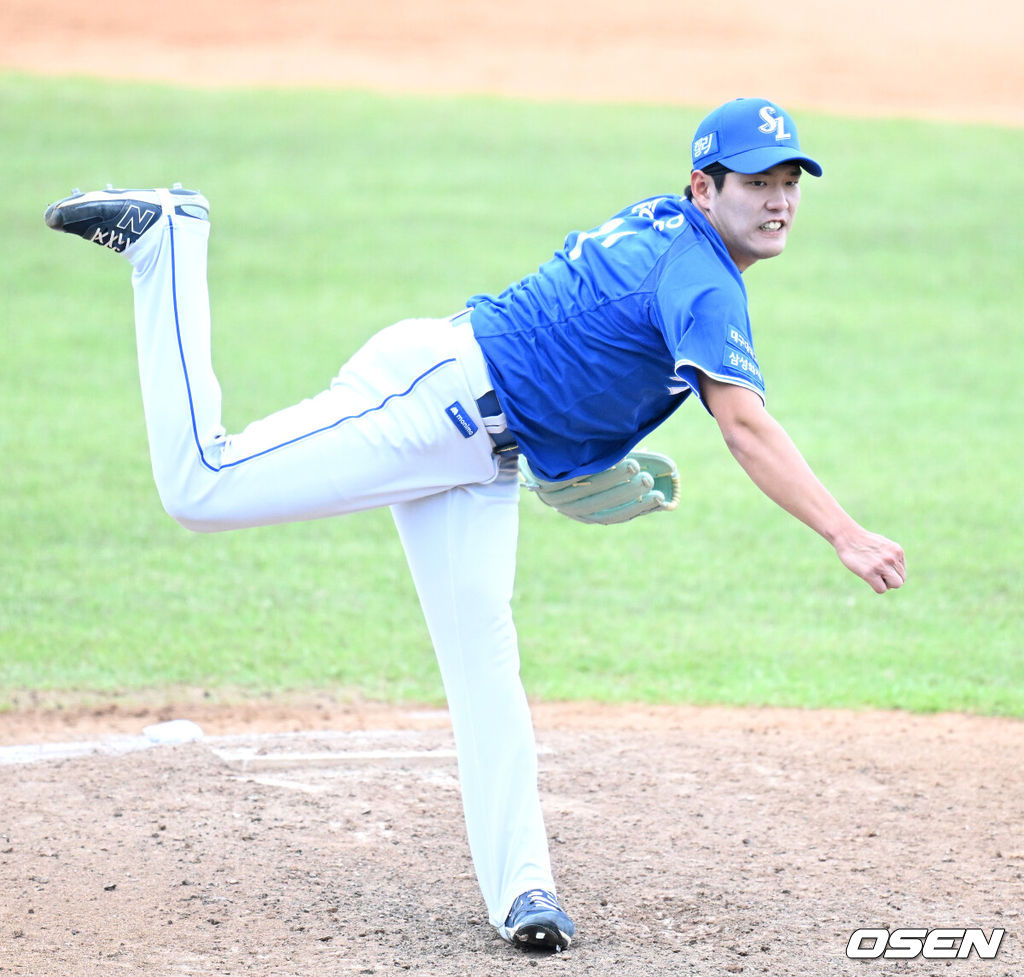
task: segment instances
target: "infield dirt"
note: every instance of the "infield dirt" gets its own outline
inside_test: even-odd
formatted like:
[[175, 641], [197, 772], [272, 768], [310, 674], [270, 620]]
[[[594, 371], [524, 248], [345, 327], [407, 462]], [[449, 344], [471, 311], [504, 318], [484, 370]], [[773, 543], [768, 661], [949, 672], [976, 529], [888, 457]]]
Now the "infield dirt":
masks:
[[[48, 759], [0, 750], [0, 791], [5, 800], [0, 842], [0, 973], [30, 977], [259, 974], [268, 977], [416, 972], [445, 977], [512, 974], [538, 967], [563, 974], [645, 977], [652, 974], [726, 975], [969, 974], [1017, 977], [1024, 962], [1020, 944], [1024, 849], [1019, 828], [1024, 741], [1019, 723], [951, 715], [538, 705], [535, 710], [541, 754], [542, 797], [562, 896], [580, 928], [572, 949], [555, 957], [523, 953], [502, 942], [486, 921], [467, 852], [450, 731], [445, 713], [336, 705], [322, 699], [228, 712], [191, 703], [156, 711], [106, 709], [66, 716], [65, 741], [102, 731], [106, 739], [85, 756], [51, 745]], [[856, 928], [948, 925], [1006, 929], [997, 961], [853, 963], [844, 954]], [[188, 713], [212, 734], [203, 742], [139, 749], [143, 722]], [[21, 720], [5, 716], [6, 739]]]

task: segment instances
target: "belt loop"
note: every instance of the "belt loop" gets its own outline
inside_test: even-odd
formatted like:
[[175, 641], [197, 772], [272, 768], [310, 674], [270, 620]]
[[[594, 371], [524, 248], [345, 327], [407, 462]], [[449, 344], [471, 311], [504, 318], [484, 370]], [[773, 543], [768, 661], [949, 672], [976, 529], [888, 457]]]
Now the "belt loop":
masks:
[[476, 400], [477, 407], [484, 422], [485, 427], [494, 447], [494, 453], [499, 455], [519, 451], [517, 439], [508, 431], [503, 412], [494, 390], [492, 389]]

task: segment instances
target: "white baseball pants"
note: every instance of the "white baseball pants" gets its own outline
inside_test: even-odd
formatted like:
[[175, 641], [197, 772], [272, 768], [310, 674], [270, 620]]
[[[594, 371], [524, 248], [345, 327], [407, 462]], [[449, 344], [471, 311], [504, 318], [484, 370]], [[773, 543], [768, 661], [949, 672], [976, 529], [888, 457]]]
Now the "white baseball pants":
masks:
[[545, 829], [537, 789], [536, 747], [527, 700], [520, 680], [517, 641], [510, 609], [516, 558], [518, 481], [514, 466], [498, 463], [475, 401], [490, 388], [485, 364], [466, 318], [405, 320], [379, 332], [344, 365], [327, 390], [228, 436], [221, 424], [221, 391], [212, 367], [207, 269], [208, 221], [173, 216], [173, 203], [165, 199], [163, 220], [123, 253], [132, 262], [139, 368], [153, 472], [164, 508], [186, 528], [207, 532], [318, 518], [389, 505], [401, 537], [439, 663], [454, 732], [470, 849], [492, 925], [501, 926], [515, 897], [532, 887], [554, 891]]

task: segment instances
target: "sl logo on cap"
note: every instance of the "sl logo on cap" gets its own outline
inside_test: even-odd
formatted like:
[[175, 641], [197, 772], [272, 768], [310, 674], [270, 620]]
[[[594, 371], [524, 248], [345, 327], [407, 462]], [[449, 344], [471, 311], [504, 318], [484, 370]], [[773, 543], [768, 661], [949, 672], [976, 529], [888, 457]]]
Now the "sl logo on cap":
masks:
[[764, 120], [764, 124], [759, 127], [759, 131], [766, 134], [770, 134], [775, 133], [776, 141], [783, 141], [791, 138], [792, 134], [785, 131], [785, 117], [781, 115], [777, 116], [774, 106], [766, 105], [759, 112], [760, 117]]

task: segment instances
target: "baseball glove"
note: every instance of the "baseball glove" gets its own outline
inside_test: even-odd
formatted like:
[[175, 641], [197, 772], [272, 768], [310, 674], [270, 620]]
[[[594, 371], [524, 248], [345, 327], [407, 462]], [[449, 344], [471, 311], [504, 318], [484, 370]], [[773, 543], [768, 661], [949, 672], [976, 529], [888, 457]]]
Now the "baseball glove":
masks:
[[525, 458], [520, 454], [520, 472], [521, 484], [563, 515], [587, 524], [616, 524], [657, 511], [668, 511], [677, 507], [680, 495], [680, 480], [674, 463], [666, 455], [635, 449], [624, 459], [605, 471], [565, 481], [551, 482], [539, 479], [531, 472]]

